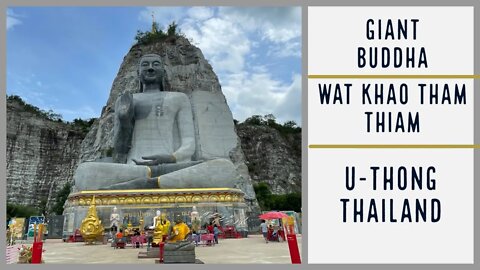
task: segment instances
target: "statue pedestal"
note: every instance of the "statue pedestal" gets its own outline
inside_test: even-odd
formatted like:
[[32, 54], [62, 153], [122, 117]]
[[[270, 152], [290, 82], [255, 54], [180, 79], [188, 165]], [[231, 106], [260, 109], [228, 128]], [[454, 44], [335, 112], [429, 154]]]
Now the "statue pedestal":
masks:
[[133, 190], [101, 190], [83, 191], [70, 194], [67, 200], [64, 212], [65, 219], [63, 232], [64, 238], [74, 234], [75, 229], [79, 228], [88, 211], [93, 196], [95, 196], [95, 203], [99, 219], [105, 224], [110, 224], [110, 216], [115, 206], [122, 220], [121, 223], [126, 227], [128, 223], [132, 224], [134, 228], [138, 225], [141, 218], [145, 221], [144, 226], [153, 226], [153, 219], [156, 215], [157, 209], [167, 214], [168, 219], [173, 220], [176, 214], [182, 216], [187, 224], [191, 224], [190, 215], [193, 206], [196, 206], [197, 210], [202, 218], [202, 224], [209, 222], [210, 217], [214, 215], [221, 215], [224, 225], [236, 225], [237, 230], [247, 230], [246, 214], [247, 206], [244, 200], [244, 194], [240, 189], [228, 188], [193, 188], [191, 189], [155, 189]]
[[164, 254], [164, 262], [165, 264], [174, 263], [195, 263], [195, 250], [193, 249], [194, 250], [184, 251], [170, 251], [166, 250]]
[[138, 257], [139, 259], [146, 258], [159, 258], [160, 247], [151, 247], [149, 250], [145, 251], [141, 251], [138, 253]]

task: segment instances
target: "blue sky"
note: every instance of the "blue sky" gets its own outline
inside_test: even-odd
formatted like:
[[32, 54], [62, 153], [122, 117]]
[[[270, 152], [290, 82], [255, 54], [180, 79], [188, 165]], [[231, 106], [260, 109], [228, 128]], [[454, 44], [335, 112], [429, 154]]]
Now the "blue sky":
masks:
[[148, 30], [151, 26], [153, 13], [157, 22], [164, 27], [174, 20], [194, 45], [200, 48], [219, 78], [222, 88], [235, 119], [242, 121], [252, 115], [273, 113], [280, 123], [291, 119], [301, 124], [301, 9], [292, 7], [245, 8], [241, 7], [8, 7], [7, 12], [7, 94], [19, 95], [28, 102], [44, 110], [51, 110], [62, 115], [64, 120], [70, 121], [77, 117], [84, 118], [99, 117], [102, 107], [106, 105], [112, 83], [117, 73], [123, 58], [134, 43], [134, 37], [137, 30]]

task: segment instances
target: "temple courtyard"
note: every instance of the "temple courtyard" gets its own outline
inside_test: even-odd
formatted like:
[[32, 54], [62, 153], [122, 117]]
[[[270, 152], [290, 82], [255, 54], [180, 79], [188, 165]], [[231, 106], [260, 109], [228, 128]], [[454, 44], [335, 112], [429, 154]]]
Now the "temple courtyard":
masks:
[[[219, 239], [219, 244], [214, 246], [200, 246], [195, 249], [196, 254], [196, 258], [207, 264], [291, 264], [288, 245], [287, 241], [281, 242], [273, 242], [265, 243], [261, 235], [251, 235], [247, 238], [239, 239]], [[76, 243], [66, 243], [61, 240], [53, 239], [46, 239], [44, 245], [45, 250], [43, 257], [46, 264], [154, 264], [156, 259], [138, 259], [137, 256], [140, 251], [146, 251], [146, 245], [142, 248], [134, 248], [129, 245], [124, 249], [115, 249], [108, 244], [86, 245], [82, 242]], [[301, 255], [301, 247], [302, 239], [301, 235], [297, 235], [300, 252]]]

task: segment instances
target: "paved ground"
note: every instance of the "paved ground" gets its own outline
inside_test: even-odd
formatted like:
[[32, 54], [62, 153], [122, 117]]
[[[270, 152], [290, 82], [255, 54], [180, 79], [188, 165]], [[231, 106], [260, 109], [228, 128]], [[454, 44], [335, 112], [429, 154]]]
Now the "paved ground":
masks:
[[[287, 242], [270, 242], [266, 244], [261, 235], [252, 235], [244, 239], [219, 239], [220, 243], [214, 247], [204, 246], [200, 246], [196, 248], [196, 257], [206, 264], [223, 264], [227, 263], [242, 264], [257, 264], [270, 263], [291, 264]], [[129, 246], [124, 249], [114, 249], [109, 245], [86, 245], [83, 243], [65, 243], [60, 240], [47, 239], [44, 245], [45, 250], [43, 257], [46, 264], [85, 264], [89, 263], [104, 264], [154, 264], [154, 259], [137, 259], [138, 251], [145, 251], [147, 247], [136, 249]], [[301, 237], [299, 234], [298, 241], [301, 253]]]

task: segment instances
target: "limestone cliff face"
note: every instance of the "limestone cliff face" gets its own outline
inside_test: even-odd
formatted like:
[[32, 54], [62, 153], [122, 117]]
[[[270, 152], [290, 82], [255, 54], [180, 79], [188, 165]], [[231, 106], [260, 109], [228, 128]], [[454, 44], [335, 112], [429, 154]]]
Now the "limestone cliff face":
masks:
[[[93, 160], [107, 158], [113, 146], [113, 122], [115, 102], [120, 95], [126, 92], [136, 93], [140, 91], [140, 86], [137, 74], [138, 64], [142, 55], [153, 53], [160, 55], [164, 64], [166, 75], [164, 79], [164, 86], [166, 91], [183, 92], [190, 98], [193, 109], [197, 145], [194, 159], [202, 159], [216, 157], [230, 158], [235, 165], [242, 178], [239, 187], [245, 192], [247, 200], [253, 208], [259, 208], [245, 163], [240, 143], [234, 130], [233, 117], [222, 92], [218, 79], [211, 66], [204, 57], [200, 49], [190, 44], [188, 40], [182, 37], [172, 37], [163, 42], [159, 42], [148, 45], [134, 45], [124, 58], [117, 75], [113, 83], [107, 103], [103, 109], [101, 117], [94, 124], [82, 144], [80, 161]], [[219, 142], [226, 151], [218, 149]]]
[[273, 194], [283, 194], [295, 192], [301, 192], [301, 133], [287, 134], [284, 135], [275, 129], [267, 126], [253, 125], [243, 123], [236, 126], [238, 136], [240, 137], [242, 144], [242, 148], [246, 158], [246, 162], [253, 183], [266, 182], [270, 187]]
[[46, 119], [31, 112], [27, 112], [22, 104], [15, 101], [7, 101], [7, 121], [6, 125], [7, 131], [6, 151], [7, 155], [6, 181], [7, 191], [7, 202], [11, 203], [36, 206], [40, 208], [42, 201], [47, 201], [47, 209], [54, 200], [57, 193], [66, 183], [71, 181], [79, 159], [80, 145], [85, 135], [66, 124]]

